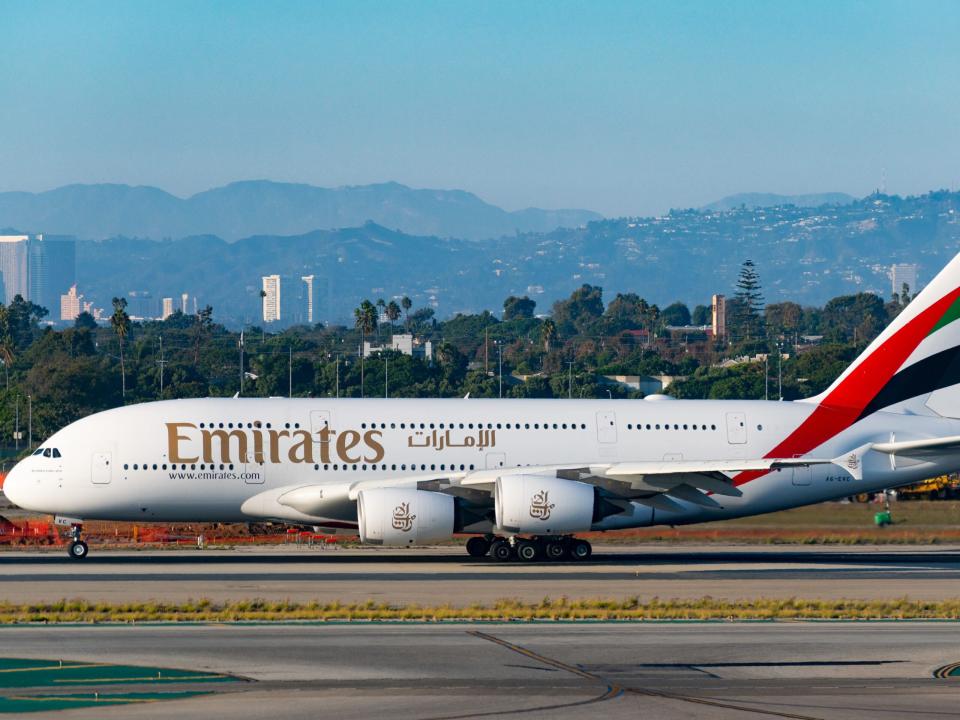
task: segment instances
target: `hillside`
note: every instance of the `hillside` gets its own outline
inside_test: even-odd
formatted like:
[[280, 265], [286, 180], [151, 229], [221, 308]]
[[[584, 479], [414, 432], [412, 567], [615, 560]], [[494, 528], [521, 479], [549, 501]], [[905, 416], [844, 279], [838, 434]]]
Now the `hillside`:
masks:
[[40, 193], [12, 192], [0, 193], [0, 226], [33, 233], [70, 234], [81, 238], [98, 239], [119, 236], [159, 239], [212, 234], [229, 241], [260, 234], [293, 235], [317, 230], [359, 226], [369, 221], [412, 234], [482, 239], [524, 232], [550, 231], [558, 227], [576, 227], [602, 216], [586, 210], [544, 210], [533, 208], [509, 212], [481, 200], [474, 194], [459, 190], [415, 189], [396, 183], [330, 188], [259, 180], [233, 183], [182, 199], [157, 188], [111, 184], [71, 185]]

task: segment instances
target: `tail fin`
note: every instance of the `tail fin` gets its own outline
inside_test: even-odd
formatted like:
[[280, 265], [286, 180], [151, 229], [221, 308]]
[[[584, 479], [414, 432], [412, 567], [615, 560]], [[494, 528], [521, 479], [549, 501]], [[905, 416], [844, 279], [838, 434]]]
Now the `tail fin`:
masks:
[[807, 401], [828, 408], [842, 409], [845, 414], [855, 413], [854, 421], [882, 409], [905, 403], [911, 408], [922, 408], [928, 396], [938, 390], [960, 383], [960, 318], [960, 254], [951, 261], [840, 376], [824, 393]]

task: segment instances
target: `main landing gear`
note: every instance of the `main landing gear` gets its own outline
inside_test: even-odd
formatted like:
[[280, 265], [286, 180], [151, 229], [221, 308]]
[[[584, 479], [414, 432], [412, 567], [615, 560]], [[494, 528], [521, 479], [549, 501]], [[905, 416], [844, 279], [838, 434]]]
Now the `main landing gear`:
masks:
[[514, 537], [506, 538], [488, 535], [471, 537], [466, 544], [467, 553], [472, 557], [482, 557], [488, 555], [498, 561], [518, 560], [528, 562], [539, 560], [556, 561], [566, 560], [581, 561], [589, 559], [592, 553], [592, 546], [588, 541], [569, 536], [555, 537], [557, 536], [525, 538]]
[[82, 560], [86, 558], [88, 554], [88, 544], [81, 539], [82, 525], [78, 524], [73, 524], [71, 533], [72, 541], [68, 549], [69, 558], [76, 560]]

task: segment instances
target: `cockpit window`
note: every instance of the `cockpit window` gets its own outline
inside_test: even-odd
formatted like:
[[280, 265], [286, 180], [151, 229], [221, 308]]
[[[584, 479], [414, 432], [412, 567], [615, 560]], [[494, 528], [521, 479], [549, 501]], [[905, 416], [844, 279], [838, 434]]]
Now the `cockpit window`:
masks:
[[44, 457], [51, 457], [51, 450], [50, 448], [46, 448], [43, 453]]
[[44, 451], [44, 448], [38, 448], [32, 455], [36, 456], [37, 455], [42, 455]]
[[62, 457], [60, 452], [57, 448], [53, 448], [52, 453], [52, 457], [54, 458], [58, 458]]

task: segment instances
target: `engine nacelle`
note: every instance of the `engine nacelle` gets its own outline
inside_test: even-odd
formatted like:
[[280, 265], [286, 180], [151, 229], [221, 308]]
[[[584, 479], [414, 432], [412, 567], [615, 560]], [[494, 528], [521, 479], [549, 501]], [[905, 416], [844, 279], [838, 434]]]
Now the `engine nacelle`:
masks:
[[435, 492], [401, 488], [379, 488], [359, 491], [357, 502], [360, 538], [363, 543], [386, 545], [412, 545], [449, 539], [454, 532], [455, 516], [455, 501], [452, 496]]
[[596, 494], [593, 486], [582, 482], [535, 475], [508, 475], [497, 478], [495, 490], [496, 521], [499, 528], [506, 532], [554, 535], [586, 531], [590, 529], [595, 517]]

